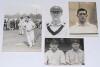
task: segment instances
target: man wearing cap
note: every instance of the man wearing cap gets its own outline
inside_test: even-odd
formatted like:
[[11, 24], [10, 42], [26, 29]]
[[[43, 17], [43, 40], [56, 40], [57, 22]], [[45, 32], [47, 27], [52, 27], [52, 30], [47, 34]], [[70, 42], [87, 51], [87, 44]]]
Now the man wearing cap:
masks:
[[54, 36], [58, 36], [61, 35], [59, 36], [66, 35], [66, 31], [65, 33], [66, 29], [65, 25], [67, 24], [63, 23], [62, 23], [61, 19], [60, 19], [62, 15], [63, 11], [61, 7], [57, 6], [54, 6], [50, 8], [50, 12], [52, 19], [51, 23], [47, 23], [47, 24], [46, 28], [47, 26], [48, 35]]
[[58, 42], [56, 41], [52, 41], [49, 46], [50, 46], [49, 50], [45, 53], [45, 64], [50, 65], [56, 65], [65, 64], [65, 56], [63, 51], [61, 50], [59, 50], [58, 46]]
[[83, 8], [79, 8], [77, 11], [78, 23], [77, 21], [75, 25], [70, 27], [70, 33], [73, 34], [87, 34], [85, 33], [91, 34], [89, 33], [96, 34], [97, 33], [97, 29], [96, 25], [92, 24], [89, 22], [87, 22], [87, 16], [88, 18], [87, 10]]
[[80, 47], [79, 49], [80, 45], [78, 42], [73, 42], [72, 45], [72, 49], [66, 52], [66, 63], [70, 65], [83, 65], [84, 63], [84, 53], [82, 49], [81, 51]]
[[34, 41], [34, 28], [36, 27], [34, 21], [33, 23], [29, 16], [26, 16], [25, 19], [25, 26], [26, 34], [29, 46], [32, 47], [34, 44], [35, 46]]

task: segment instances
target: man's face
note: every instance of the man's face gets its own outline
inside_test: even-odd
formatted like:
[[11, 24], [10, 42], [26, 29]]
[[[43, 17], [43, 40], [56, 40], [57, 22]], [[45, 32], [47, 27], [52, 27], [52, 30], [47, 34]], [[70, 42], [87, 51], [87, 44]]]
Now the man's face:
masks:
[[58, 47], [58, 44], [50, 44], [50, 47], [52, 51], [56, 51]]
[[41, 19], [37, 18], [34, 20], [34, 22], [39, 23], [42, 21]]
[[77, 51], [79, 48], [80, 44], [78, 43], [73, 43], [72, 46], [73, 50]]
[[29, 18], [27, 17], [25, 17], [25, 21], [28, 22], [29, 20]]
[[60, 18], [60, 17], [62, 14], [62, 12], [58, 11], [51, 11], [51, 14], [52, 18]]
[[53, 19], [53, 21], [56, 21], [52, 23], [55, 24], [55, 25], [60, 23], [58, 22], [62, 14], [62, 12], [58, 11], [53, 11], [52, 10], [51, 15]]
[[86, 11], [79, 11], [79, 13], [77, 15], [80, 22], [80, 23], [84, 24], [86, 21], [87, 16]]

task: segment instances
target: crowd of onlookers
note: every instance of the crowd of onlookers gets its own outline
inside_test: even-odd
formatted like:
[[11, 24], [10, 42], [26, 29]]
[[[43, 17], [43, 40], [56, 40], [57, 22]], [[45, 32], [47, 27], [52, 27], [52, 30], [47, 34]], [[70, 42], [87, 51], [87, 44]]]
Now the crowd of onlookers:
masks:
[[10, 18], [5, 18], [4, 21], [4, 28], [2, 29], [7, 30], [18, 30], [19, 29], [18, 25], [20, 21], [18, 18], [12, 18], [8, 19]]
[[[22, 16], [20, 17], [14, 18], [4, 17], [4, 25], [3, 30], [19, 30], [19, 26], [18, 25], [20, 22], [21, 17], [24, 17]], [[42, 16], [40, 14], [36, 14], [38, 15], [30, 16], [33, 22], [36, 24], [36, 25], [38, 29], [40, 25], [41, 27], [42, 21]]]

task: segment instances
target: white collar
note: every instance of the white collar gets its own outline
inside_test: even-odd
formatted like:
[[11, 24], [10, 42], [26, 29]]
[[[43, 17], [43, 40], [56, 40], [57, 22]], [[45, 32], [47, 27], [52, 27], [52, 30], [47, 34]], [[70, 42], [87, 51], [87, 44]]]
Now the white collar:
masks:
[[[81, 49], [77, 49], [79, 50], [75, 53], [81, 53], [83, 51]], [[71, 51], [75, 52], [73, 49]]]
[[[58, 51], [59, 49], [58, 47], [57, 49], [54, 53]], [[51, 48], [48, 49], [52, 52], [53, 52], [51, 49]]]
[[[85, 22], [84, 26], [86, 26], [90, 24], [89, 22]], [[77, 27], [78, 26], [82, 26], [78, 23], [80, 22], [76, 22]]]

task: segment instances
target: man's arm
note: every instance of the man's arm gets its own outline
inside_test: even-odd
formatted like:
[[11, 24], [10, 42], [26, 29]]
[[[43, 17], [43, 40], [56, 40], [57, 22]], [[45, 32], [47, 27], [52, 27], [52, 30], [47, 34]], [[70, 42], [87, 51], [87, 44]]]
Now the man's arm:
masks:
[[62, 64], [66, 64], [65, 61], [65, 55], [63, 51], [61, 51], [60, 55], [61, 53], [60, 62]]
[[36, 29], [36, 26], [34, 22], [32, 22], [32, 26], [33, 28], [32, 31], [35, 27]]
[[65, 57], [66, 55], [65, 59], [66, 57], [66, 64], [71, 65], [70, 61], [69, 54], [67, 51]]

